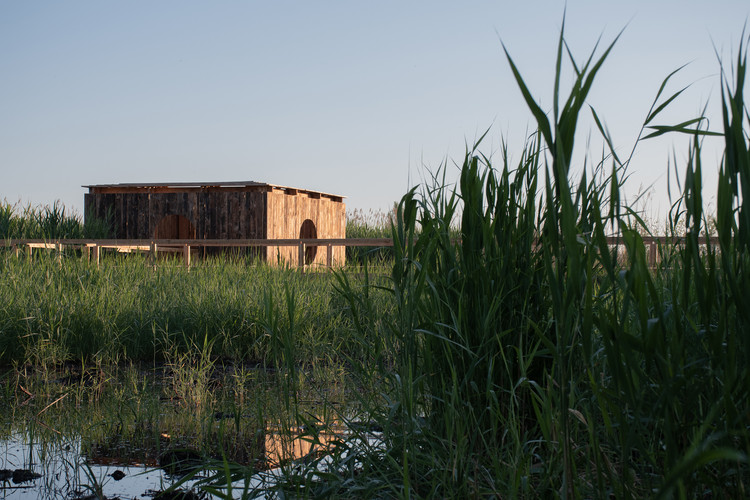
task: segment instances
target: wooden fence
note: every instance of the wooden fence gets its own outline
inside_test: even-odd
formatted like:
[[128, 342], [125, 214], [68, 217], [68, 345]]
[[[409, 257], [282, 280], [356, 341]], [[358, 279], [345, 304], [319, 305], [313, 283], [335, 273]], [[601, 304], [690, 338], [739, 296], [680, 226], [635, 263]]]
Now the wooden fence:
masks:
[[297, 247], [298, 266], [305, 269], [305, 249], [313, 247], [326, 249], [326, 267], [333, 267], [333, 255], [332, 248], [336, 246], [353, 247], [385, 247], [392, 246], [392, 240], [388, 238], [345, 238], [343, 239], [200, 239], [157, 239], [149, 240], [127, 239], [58, 239], [54, 240], [32, 239], [18, 239], [0, 240], [0, 245], [11, 248], [17, 257], [23, 251], [29, 256], [35, 248], [57, 251], [60, 257], [64, 250], [70, 248], [81, 250], [85, 259], [93, 260], [98, 266], [102, 249], [111, 249], [121, 253], [138, 252], [148, 253], [153, 259], [160, 252], [181, 253], [186, 267], [191, 266], [191, 251], [196, 249], [215, 248], [283, 247]]
[[[103, 239], [99, 240], [87, 239], [66, 239], [50, 240], [32, 239], [0, 240], [0, 245], [12, 248], [17, 256], [24, 250], [30, 256], [33, 248], [39, 248], [57, 251], [60, 257], [65, 248], [81, 249], [84, 257], [93, 261], [98, 265], [102, 249], [112, 249], [118, 252], [148, 252], [153, 259], [159, 252], [181, 253], [187, 267], [191, 266], [191, 250], [207, 248], [235, 248], [293, 246], [298, 248], [298, 260], [297, 265], [301, 268], [305, 268], [305, 249], [309, 247], [326, 248], [326, 267], [333, 267], [332, 248], [336, 246], [353, 247], [388, 247], [393, 245], [391, 238], [345, 238], [343, 239], [218, 239], [214, 240], [194, 239], [162, 239], [144, 240]], [[653, 268], [658, 264], [661, 256], [659, 248], [683, 243], [685, 239], [662, 236], [644, 236], [643, 240], [646, 248], [649, 264]], [[701, 237], [698, 244], [702, 246], [718, 244], [718, 238], [714, 237], [709, 238]], [[607, 243], [612, 246], [623, 246], [622, 237], [607, 237]]]

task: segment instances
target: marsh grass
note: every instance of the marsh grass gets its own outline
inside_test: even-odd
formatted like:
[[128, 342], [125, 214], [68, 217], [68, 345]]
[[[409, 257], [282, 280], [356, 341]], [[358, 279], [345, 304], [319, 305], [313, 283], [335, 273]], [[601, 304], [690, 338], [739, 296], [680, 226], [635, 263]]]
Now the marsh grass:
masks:
[[50, 206], [37, 206], [27, 205], [23, 208], [18, 204], [13, 205], [5, 200], [0, 206], [0, 239], [44, 239], [67, 238], [106, 238], [111, 236], [111, 224], [109, 220], [93, 217], [87, 217], [85, 222], [78, 214], [68, 212], [61, 202], [56, 201]]
[[[98, 268], [72, 255], [65, 255], [62, 264], [43, 252], [30, 257], [1, 256], [0, 349], [4, 366], [2, 407], [13, 408], [12, 414], [4, 413], [11, 428], [35, 429], [33, 434], [53, 448], [65, 436], [80, 436], [82, 452], [87, 460], [117, 460], [155, 465], [167, 450], [194, 450], [213, 479], [206, 487], [220, 488], [222, 479], [269, 468], [266, 437], [272, 431], [276, 443], [290, 453], [299, 448], [300, 428], [307, 422], [329, 421], [334, 417], [328, 409], [344, 407], [350, 387], [345, 365], [348, 358], [359, 359], [358, 345], [345, 336], [350, 329], [345, 300], [333, 290], [334, 276], [323, 273], [300, 273], [290, 268], [252, 265], [244, 259], [218, 258], [198, 262], [189, 272], [177, 261], [159, 261], [155, 268], [140, 256], [105, 256]], [[361, 281], [356, 272], [351, 274], [355, 283]], [[378, 304], [390, 308], [383, 296]], [[272, 457], [285, 457], [283, 450]]]
[[[155, 267], [142, 257], [106, 255], [98, 268], [73, 255], [64, 255], [62, 263], [43, 252], [30, 257], [1, 256], [0, 349], [4, 366], [2, 406], [14, 409], [11, 415], [5, 414], [13, 428], [33, 429], [46, 444], [66, 447], [63, 436], [80, 436], [82, 453], [90, 460], [136, 461], [154, 466], [167, 450], [192, 450], [200, 456], [212, 482], [206, 488], [219, 488], [222, 479], [269, 468], [271, 460], [292, 460], [302, 441], [335, 416], [331, 408], [344, 408], [351, 388], [346, 366], [349, 359], [360, 359], [359, 345], [346, 336], [350, 328], [346, 301], [333, 290], [334, 276], [324, 273], [300, 273], [293, 269], [260, 265], [237, 258], [209, 258], [186, 270], [179, 261], [160, 260]], [[384, 308], [373, 313], [387, 317], [389, 305], [384, 295], [374, 301]], [[281, 450], [269, 455], [266, 438], [270, 432]], [[351, 279], [358, 284], [362, 278], [355, 271]]]
[[[263, 326], [269, 299], [276, 304], [284, 303], [286, 287], [292, 292], [298, 317], [294, 318], [294, 339], [288, 339], [287, 352], [298, 363], [311, 362], [356, 347], [347, 339], [348, 318], [345, 313], [345, 302], [334, 293], [332, 276], [324, 273], [301, 274], [292, 269], [262, 265], [250, 265], [242, 259], [213, 258], [198, 262], [188, 272], [178, 261], [160, 261], [154, 270], [142, 256], [107, 256], [99, 268], [74, 256], [67, 256], [61, 266], [53, 255], [41, 253], [30, 259], [6, 254], [0, 260], [0, 362], [6, 366], [31, 364], [44, 370], [68, 361], [114, 363], [132, 361], [164, 361], [169, 351], [188, 352], [208, 341], [215, 357], [247, 360], [270, 365], [282, 361], [277, 340]], [[288, 324], [288, 308], [281, 308], [279, 321]]]
[[174, 348], [167, 352], [167, 359], [166, 366], [169, 372], [171, 391], [177, 400], [188, 409], [200, 413], [204, 413], [214, 405], [214, 393], [216, 381], [211, 380], [214, 370], [216, 361], [212, 356], [213, 342], [209, 341], [206, 334], [202, 344], [194, 345], [186, 351]]
[[[394, 216], [393, 212], [355, 209], [347, 213], [346, 224], [346, 238], [390, 238], [390, 229]], [[366, 264], [372, 269], [380, 267], [389, 267], [392, 263], [393, 253], [391, 247], [346, 247], [346, 254], [347, 264], [355, 266], [361, 266]]]
[[[395, 263], [387, 290], [396, 310], [388, 320], [372, 314], [371, 293], [383, 286], [351, 284], [346, 273], [338, 273], [338, 286], [348, 305], [364, 362], [350, 363], [362, 386], [377, 380], [381, 398], [361, 399], [361, 417], [383, 429], [380, 446], [360, 448], [353, 470], [346, 440], [334, 454], [334, 467], [322, 472], [307, 468], [290, 480], [290, 490], [307, 496], [328, 495], [401, 498], [468, 497], [658, 498], [745, 497], [748, 489], [748, 364], [750, 213], [743, 204], [750, 192], [750, 157], [748, 112], [743, 99], [747, 53], [741, 44], [732, 83], [722, 78], [723, 132], [707, 131], [702, 116], [674, 126], [655, 124], [662, 111], [682, 93], [665, 94], [671, 73], [658, 91], [637, 142], [667, 133], [684, 134], [690, 143], [681, 195], [670, 211], [668, 233], [685, 235], [679, 244], [663, 246], [661, 264], [651, 269], [641, 235], [650, 232], [637, 210], [623, 200], [622, 189], [631, 157], [619, 158], [601, 118], [589, 109], [605, 145], [605, 154], [588, 168], [573, 169], [574, 138], [588, 93], [614, 42], [596, 58], [594, 53], [582, 63], [569, 54], [562, 33], [558, 45], [552, 112], [546, 114], [535, 100], [508, 53], [508, 63], [539, 128], [514, 164], [504, 148], [499, 161], [483, 156], [474, 146], [465, 156], [458, 185], [448, 186], [439, 171], [432, 184], [408, 192], [399, 204], [392, 231]], [[703, 212], [702, 141], [721, 136], [725, 143], [715, 217]], [[574, 71], [573, 85], [567, 98], [560, 96], [561, 69], [567, 56]], [[702, 246], [700, 236], [715, 231], [720, 243]], [[622, 246], [609, 246], [607, 235], [619, 235]], [[456, 226], [461, 238], [450, 238]]]

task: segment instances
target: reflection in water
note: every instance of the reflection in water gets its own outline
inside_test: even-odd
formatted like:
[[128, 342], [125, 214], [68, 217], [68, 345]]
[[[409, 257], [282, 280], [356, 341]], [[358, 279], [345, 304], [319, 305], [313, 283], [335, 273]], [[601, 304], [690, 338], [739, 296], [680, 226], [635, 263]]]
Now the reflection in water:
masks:
[[[97, 452], [92, 457], [82, 453], [80, 439], [43, 444], [30, 442], [27, 435], [18, 433], [0, 442], [0, 499], [48, 499], [69, 498], [73, 499], [94, 498], [98, 495], [108, 497], [131, 498], [141, 496], [152, 496], [180, 481], [179, 489], [187, 490], [198, 481], [206, 478], [205, 474], [197, 475], [182, 484], [183, 476], [208, 463], [207, 458], [193, 450], [181, 448], [166, 449], [157, 459], [136, 460], [121, 456], [103, 455], [101, 447], [90, 447]], [[332, 443], [342, 435], [338, 432], [318, 432], [314, 438], [302, 429], [283, 429], [279, 426], [269, 426], [262, 440], [264, 457], [254, 465], [264, 465], [264, 469], [275, 468], [267, 473], [260, 472], [248, 480], [238, 481], [239, 494], [244, 490], [262, 489], [272, 483], [279, 473], [276, 468], [309, 457], [319, 458]], [[256, 498], [263, 498], [261, 492]]]
[[[124, 498], [147, 497], [172, 486], [185, 490], [210, 485], [220, 488], [237, 483], [234, 498], [250, 489], [256, 498], [263, 498], [266, 488], [276, 485], [281, 474], [303, 464], [313, 465], [326, 454], [348, 432], [330, 423], [345, 405], [344, 385], [338, 381], [339, 372], [320, 369], [296, 387], [295, 408], [290, 408], [289, 388], [282, 383], [288, 375], [253, 367], [226, 365], [209, 377], [203, 388], [212, 396], [199, 404], [188, 396], [196, 387], [196, 367], [155, 366], [149, 367], [134, 366], [111, 368], [113, 376], [98, 376], [106, 371], [97, 370], [96, 383], [90, 385], [82, 367], [73, 377], [73, 367], [63, 365], [43, 373], [18, 371], [0, 394], [0, 406], [12, 410], [0, 415], [0, 499], [51, 498], [81, 499], [93, 495]], [[290, 428], [291, 415], [322, 416], [313, 426]], [[176, 376], [178, 370], [186, 371], [184, 379]], [[197, 466], [201, 475], [189, 476]]]
[[277, 427], [269, 426], [266, 433], [264, 446], [265, 458], [269, 468], [279, 467], [301, 459], [314, 458], [319, 458], [322, 454], [326, 454], [329, 448], [334, 445], [336, 441], [342, 437], [343, 428], [332, 427], [339, 432], [331, 430], [322, 430], [311, 434], [302, 429], [284, 429]]
[[80, 453], [80, 441], [41, 444], [31, 443], [26, 435], [15, 434], [7, 439], [0, 441], [0, 468], [7, 470], [26, 470], [31, 472], [34, 476], [27, 476], [25, 481], [17, 482], [11, 477], [0, 482], [0, 499], [42, 499], [81, 498], [98, 493], [108, 497], [134, 498], [150, 490], [160, 490], [168, 487], [173, 481], [160, 470], [145, 466], [116, 464], [114, 459], [110, 465], [101, 465], [87, 463]]

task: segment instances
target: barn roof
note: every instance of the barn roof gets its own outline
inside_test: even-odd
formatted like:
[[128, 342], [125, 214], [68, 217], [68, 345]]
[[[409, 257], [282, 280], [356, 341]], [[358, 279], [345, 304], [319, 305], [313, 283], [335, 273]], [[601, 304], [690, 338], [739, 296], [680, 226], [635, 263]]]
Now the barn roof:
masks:
[[174, 182], [152, 183], [129, 183], [107, 184], [87, 185], [81, 186], [89, 189], [89, 193], [120, 193], [157, 192], [161, 193], [170, 192], [213, 191], [236, 191], [281, 190], [291, 194], [301, 193], [318, 195], [340, 201], [346, 196], [305, 189], [252, 181], [239, 181], [215, 182]]

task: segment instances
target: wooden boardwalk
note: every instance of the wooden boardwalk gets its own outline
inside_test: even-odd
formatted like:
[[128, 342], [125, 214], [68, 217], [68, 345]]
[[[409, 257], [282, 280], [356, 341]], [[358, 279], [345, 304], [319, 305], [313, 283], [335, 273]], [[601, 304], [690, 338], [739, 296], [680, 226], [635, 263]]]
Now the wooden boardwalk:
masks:
[[[160, 239], [57, 239], [52, 240], [34, 239], [18, 239], [0, 240], [0, 246], [11, 247], [17, 256], [23, 251], [30, 256], [34, 248], [57, 251], [60, 256], [67, 247], [81, 250], [84, 257], [98, 264], [103, 249], [109, 249], [119, 252], [137, 252], [148, 253], [153, 259], [159, 253], [181, 253], [186, 266], [191, 266], [191, 252], [197, 249], [214, 248], [286, 247], [297, 247], [297, 267], [305, 268], [305, 250], [312, 247], [326, 249], [326, 267], [333, 267], [333, 247], [389, 247], [394, 245], [390, 238], [342, 238], [340, 239]], [[682, 244], [685, 239], [663, 236], [642, 236], [650, 267], [656, 267], [661, 256], [660, 248]], [[700, 237], [699, 246], [718, 245], [718, 237]], [[607, 244], [614, 247], [624, 247], [622, 237], [607, 237]]]
[[305, 248], [323, 248], [326, 252], [326, 267], [333, 267], [333, 247], [387, 247], [393, 245], [391, 238], [342, 238], [340, 239], [176, 239], [57, 239], [52, 240], [36, 239], [18, 239], [0, 240], [0, 246], [11, 247], [18, 257], [23, 250], [29, 256], [35, 248], [57, 251], [60, 256], [65, 249], [80, 249], [86, 259], [92, 260], [98, 265], [103, 248], [123, 253], [137, 252], [148, 253], [153, 259], [159, 253], [181, 253], [186, 266], [191, 266], [191, 254], [195, 249], [216, 248], [284, 247], [297, 247], [297, 266], [305, 268]]

